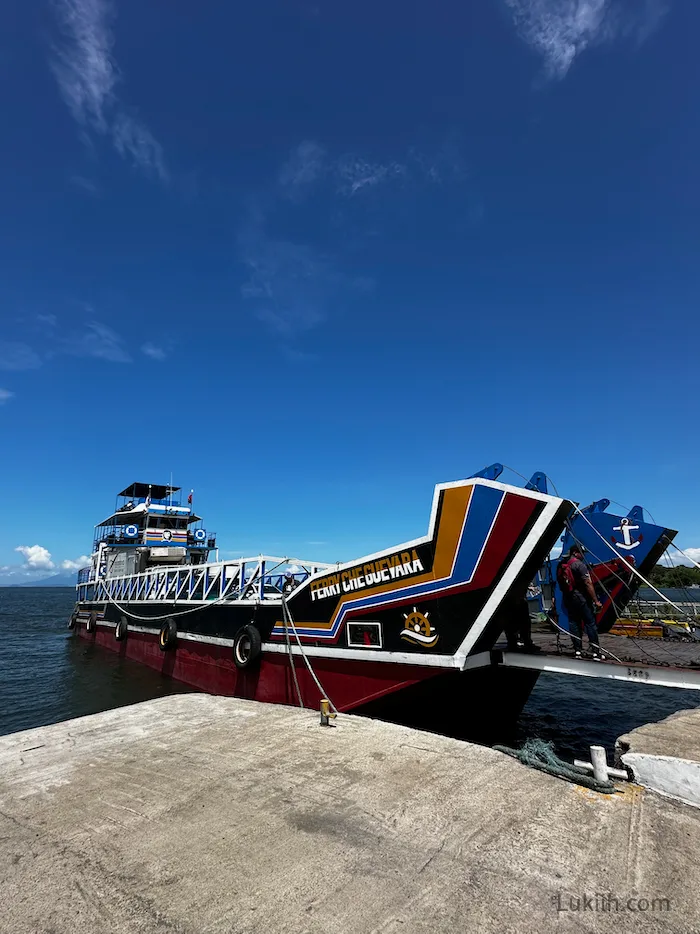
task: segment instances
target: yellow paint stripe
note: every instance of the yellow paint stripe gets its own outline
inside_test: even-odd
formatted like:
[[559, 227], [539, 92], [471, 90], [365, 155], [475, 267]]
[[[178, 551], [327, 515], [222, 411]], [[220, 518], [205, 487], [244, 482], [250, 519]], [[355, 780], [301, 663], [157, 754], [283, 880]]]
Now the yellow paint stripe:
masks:
[[[413, 586], [434, 580], [439, 580], [447, 577], [451, 571], [464, 524], [465, 517], [474, 489], [473, 485], [450, 488], [444, 491], [435, 547], [435, 553], [432, 570], [410, 578], [401, 578], [402, 586]], [[341, 595], [330, 622], [295, 622], [295, 627], [312, 629], [318, 631], [328, 631], [332, 629], [339, 613], [347, 602], [391, 591], [396, 589], [397, 579], [365, 589]], [[284, 627], [284, 622], [280, 619], [275, 626]]]

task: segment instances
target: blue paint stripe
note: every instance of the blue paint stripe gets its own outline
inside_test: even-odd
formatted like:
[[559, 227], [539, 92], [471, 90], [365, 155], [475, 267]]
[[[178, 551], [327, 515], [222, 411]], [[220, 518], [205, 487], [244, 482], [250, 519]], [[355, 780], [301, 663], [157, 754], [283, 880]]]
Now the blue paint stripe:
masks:
[[[473, 493], [453, 572], [447, 580], [439, 583], [431, 581], [407, 587], [401, 594], [401, 599], [411, 599], [471, 580], [491, 526], [505, 494], [503, 491], [487, 487], [477, 486]], [[339, 620], [343, 618], [350, 609], [368, 608], [386, 601], [390, 594], [384, 593], [359, 598], [346, 604], [339, 615]]]
[[482, 486], [475, 486], [453, 571], [449, 578], [440, 582], [429, 581], [407, 587], [393, 597], [391, 591], [358, 598], [344, 604], [331, 630], [322, 631], [298, 629], [299, 634], [317, 638], [334, 638], [339, 630], [349, 612], [359, 609], [368, 609], [394, 599], [408, 600], [425, 598], [455, 585], [468, 582], [473, 576], [490, 530], [499, 508], [506, 494], [500, 490]]
[[473, 577], [477, 563], [498, 510], [506, 494], [502, 490], [481, 486], [476, 486], [472, 495], [466, 524], [460, 545], [454, 571], [451, 580], [455, 583], [467, 582]]

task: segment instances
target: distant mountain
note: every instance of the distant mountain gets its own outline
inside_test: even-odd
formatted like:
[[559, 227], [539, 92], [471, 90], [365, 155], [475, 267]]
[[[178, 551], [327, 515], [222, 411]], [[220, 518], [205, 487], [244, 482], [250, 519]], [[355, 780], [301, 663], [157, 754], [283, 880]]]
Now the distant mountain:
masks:
[[77, 581], [77, 575], [55, 575], [45, 579], [37, 580], [11, 585], [9, 586], [26, 587], [68, 587], [75, 588]]

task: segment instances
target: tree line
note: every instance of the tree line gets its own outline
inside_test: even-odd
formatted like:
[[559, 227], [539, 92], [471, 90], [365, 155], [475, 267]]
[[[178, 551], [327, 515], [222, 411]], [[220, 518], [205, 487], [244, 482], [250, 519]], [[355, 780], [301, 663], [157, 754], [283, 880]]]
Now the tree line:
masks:
[[670, 567], [658, 564], [652, 571], [649, 579], [656, 587], [673, 588], [682, 588], [700, 584], [700, 569], [694, 567], [678, 566]]

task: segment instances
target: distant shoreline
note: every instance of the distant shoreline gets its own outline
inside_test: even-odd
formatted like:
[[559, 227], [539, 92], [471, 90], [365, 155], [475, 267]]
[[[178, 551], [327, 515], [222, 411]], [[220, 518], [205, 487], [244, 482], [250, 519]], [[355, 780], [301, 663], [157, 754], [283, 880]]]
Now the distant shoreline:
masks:
[[9, 585], [0, 585], [0, 589], [39, 589], [43, 590], [50, 589], [75, 589], [75, 585], [69, 585], [63, 584], [54, 586], [43, 584], [13, 584]]

